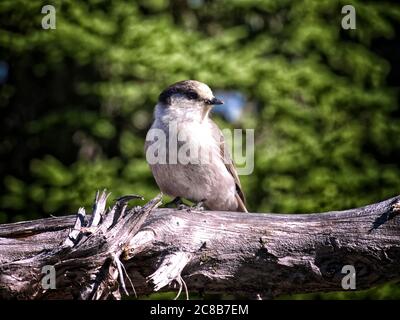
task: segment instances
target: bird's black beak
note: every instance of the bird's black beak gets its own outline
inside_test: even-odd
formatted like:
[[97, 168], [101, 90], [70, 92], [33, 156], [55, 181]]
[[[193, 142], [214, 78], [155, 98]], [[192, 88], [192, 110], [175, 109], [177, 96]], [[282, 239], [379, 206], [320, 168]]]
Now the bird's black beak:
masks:
[[213, 99], [207, 101], [207, 104], [212, 105], [220, 105], [224, 103], [223, 101], [219, 99], [214, 97], [215, 98], [211, 98]]

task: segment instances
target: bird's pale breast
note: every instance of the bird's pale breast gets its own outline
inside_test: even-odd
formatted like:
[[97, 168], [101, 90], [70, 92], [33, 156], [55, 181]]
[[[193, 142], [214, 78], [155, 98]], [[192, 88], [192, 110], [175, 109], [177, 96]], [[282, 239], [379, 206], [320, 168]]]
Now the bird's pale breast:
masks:
[[[207, 121], [202, 123], [190, 122], [177, 123], [175, 128], [171, 131], [170, 126], [157, 119], [153, 124], [152, 128], [162, 129], [166, 134], [166, 143], [164, 147], [167, 157], [167, 163], [150, 165], [156, 181], [162, 192], [174, 197], [182, 197], [197, 202], [206, 199], [206, 206], [214, 210], [226, 210], [229, 208], [236, 209], [237, 205], [235, 197], [235, 186], [234, 179], [227, 170], [220, 155], [220, 150], [219, 146], [212, 136], [212, 132]], [[178, 155], [177, 157], [170, 157], [176, 150], [169, 150], [170, 142], [174, 138], [180, 140], [176, 143]], [[179, 153], [181, 152], [181, 157], [186, 149], [192, 151], [198, 149], [198, 152], [192, 152], [189, 163], [187, 163], [188, 157], [181, 158]], [[170, 159], [177, 159], [177, 163], [173, 161]], [[170, 145], [174, 146], [174, 142]]]

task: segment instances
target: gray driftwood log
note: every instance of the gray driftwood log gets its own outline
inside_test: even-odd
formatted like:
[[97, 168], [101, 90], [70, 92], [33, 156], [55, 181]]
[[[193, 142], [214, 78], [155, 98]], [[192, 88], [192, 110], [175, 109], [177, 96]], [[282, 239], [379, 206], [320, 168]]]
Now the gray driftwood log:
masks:
[[[161, 201], [160, 195], [142, 207], [128, 207], [127, 201], [138, 196], [129, 196], [118, 199], [112, 208], [106, 209], [107, 194], [97, 194], [92, 214], [87, 216], [82, 207], [76, 216], [54, 217], [40, 220], [0, 225], [0, 298], [39, 299], [119, 299], [123, 293], [141, 296], [159, 290], [176, 290], [177, 294], [188, 292], [229, 293], [251, 297], [272, 297], [283, 294], [342, 290], [343, 265], [353, 265], [356, 270], [356, 289], [367, 288], [390, 281], [399, 281], [400, 274], [400, 196], [361, 208], [344, 211], [315, 214], [291, 215], [273, 214], [249, 214], [230, 212], [199, 212], [170, 209], [157, 209]], [[54, 266], [56, 273], [56, 290], [42, 285], [44, 279], [43, 266]]]

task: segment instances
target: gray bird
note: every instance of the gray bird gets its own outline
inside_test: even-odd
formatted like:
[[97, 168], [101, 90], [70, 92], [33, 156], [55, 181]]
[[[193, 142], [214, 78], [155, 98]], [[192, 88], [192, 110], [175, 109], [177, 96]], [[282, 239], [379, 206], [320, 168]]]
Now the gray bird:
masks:
[[[147, 135], [145, 146], [146, 158], [157, 184], [162, 192], [175, 198], [173, 202], [178, 203], [184, 198], [201, 205], [211, 210], [248, 212], [245, 206], [245, 199], [236, 169], [225, 146], [223, 134], [215, 123], [208, 117], [213, 105], [222, 104], [221, 100], [215, 98], [211, 90], [206, 84], [193, 80], [185, 80], [174, 84], [168, 87], [159, 95], [159, 99], [154, 112], [154, 121]], [[160, 138], [160, 134], [165, 136], [165, 141]], [[151, 159], [151, 155], [159, 158]]]

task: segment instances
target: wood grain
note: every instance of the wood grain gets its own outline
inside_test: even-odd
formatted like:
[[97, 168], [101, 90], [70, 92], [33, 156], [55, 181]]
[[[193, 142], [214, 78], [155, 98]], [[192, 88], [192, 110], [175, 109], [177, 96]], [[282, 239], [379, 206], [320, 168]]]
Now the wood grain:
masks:
[[[0, 297], [26, 299], [120, 299], [124, 287], [132, 295], [131, 280], [139, 297], [157, 290], [176, 290], [187, 287], [189, 292], [213, 293], [229, 293], [254, 298], [258, 295], [267, 299], [283, 294], [329, 291], [341, 291], [342, 271], [343, 265], [353, 265], [356, 270], [357, 289], [367, 288], [390, 281], [398, 281], [400, 277], [400, 195], [382, 202], [351, 210], [312, 214], [272, 214], [206, 211], [202, 212], [157, 208], [161, 199], [157, 197], [142, 207], [127, 208], [126, 201], [131, 198], [123, 198], [116, 202], [112, 208], [98, 210], [98, 219], [87, 218], [71, 241], [66, 241], [77, 219], [76, 215], [0, 225]], [[44, 290], [41, 285], [43, 265], [54, 265], [57, 275], [56, 290]], [[89, 225], [93, 219], [97, 221], [96, 225]], [[102, 194], [97, 197], [96, 203], [101, 199]], [[127, 274], [122, 271], [125, 266]]]

